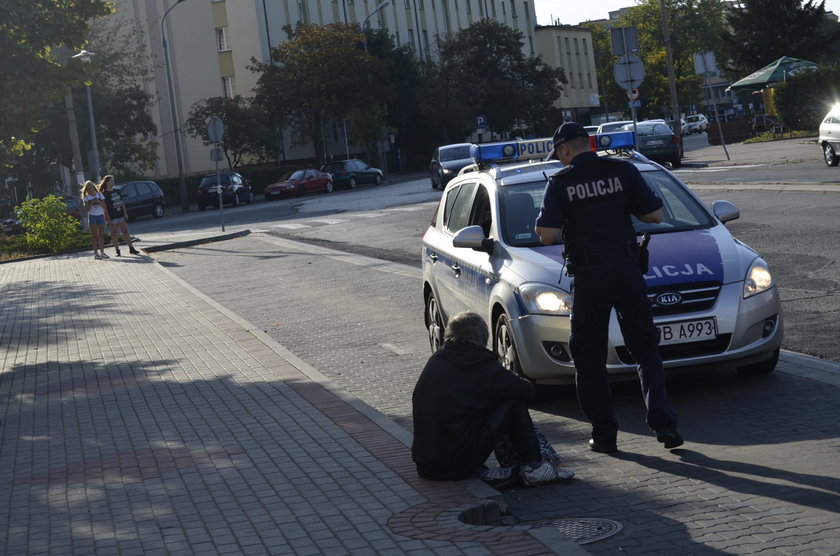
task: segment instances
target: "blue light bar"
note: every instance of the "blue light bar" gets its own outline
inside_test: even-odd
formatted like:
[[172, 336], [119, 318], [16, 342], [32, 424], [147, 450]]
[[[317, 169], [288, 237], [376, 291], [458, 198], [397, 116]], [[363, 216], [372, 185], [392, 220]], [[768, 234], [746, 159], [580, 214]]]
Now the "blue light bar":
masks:
[[545, 158], [552, 148], [552, 138], [547, 138], [527, 140], [520, 140], [472, 145], [470, 149], [470, 156], [478, 163], [485, 163], [507, 161], [524, 161]]
[[590, 148], [595, 151], [607, 150], [630, 149], [635, 148], [635, 136], [633, 131], [615, 131], [590, 136]]

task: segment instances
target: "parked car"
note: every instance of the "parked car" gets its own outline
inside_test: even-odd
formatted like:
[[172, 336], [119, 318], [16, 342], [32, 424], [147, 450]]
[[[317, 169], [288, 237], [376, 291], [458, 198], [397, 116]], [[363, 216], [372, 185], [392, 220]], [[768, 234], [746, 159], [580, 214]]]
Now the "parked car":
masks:
[[[573, 383], [576, 369], [569, 349], [570, 317], [573, 307], [572, 282], [563, 259], [563, 244], [542, 246], [534, 228], [547, 178], [564, 166], [557, 161], [494, 161], [494, 153], [533, 153], [542, 159], [552, 138], [544, 138], [529, 147], [516, 142], [480, 145], [477, 160], [484, 169], [457, 177], [448, 183], [421, 243], [424, 317], [432, 351], [440, 347], [447, 319], [464, 310], [476, 311], [486, 319], [491, 333], [489, 345], [506, 367], [539, 383]], [[710, 208], [673, 173], [629, 150], [624, 158], [637, 167], [643, 178], [664, 202], [664, 222], [650, 225], [633, 218], [637, 234], [649, 233], [649, 270], [645, 276], [651, 309], [660, 335], [659, 350], [668, 374], [684, 369], [732, 368], [744, 374], [772, 373], [777, 363], [784, 334], [780, 295], [769, 266], [761, 256], [730, 233], [725, 224], [738, 218], [741, 212], [729, 201], [715, 201]], [[616, 316], [612, 314], [606, 360], [611, 377], [633, 379], [637, 376], [635, 362], [625, 345]], [[620, 133], [613, 133], [611, 150], [621, 145]]]
[[473, 163], [473, 161], [470, 157], [470, 147], [473, 145], [469, 143], [457, 143], [438, 147], [432, 157], [429, 168], [429, 172], [431, 183], [433, 189], [444, 188], [449, 181], [459, 173], [461, 169]]
[[[685, 119], [680, 119], [680, 123], [681, 129], [680, 135], [685, 135], [689, 134], [689, 129], [687, 123]], [[668, 127], [676, 134], [677, 133], [675, 129], [673, 120], [668, 120], [667, 123]]]
[[197, 200], [199, 211], [203, 211], [209, 206], [219, 208], [218, 184], [221, 184], [222, 194], [222, 203], [238, 206], [242, 203], [251, 204], [256, 198], [249, 182], [236, 172], [220, 172], [218, 178], [215, 173], [203, 177], [198, 187]]
[[63, 201], [66, 206], [65, 212], [70, 215], [79, 220], [81, 220], [85, 212], [82, 202], [81, 197], [73, 195], [67, 196], [62, 195], [58, 197]]
[[24, 232], [24, 228], [17, 218], [7, 218], [0, 221], [0, 233], [11, 235], [15, 235], [20, 234]]
[[826, 115], [819, 127], [819, 137], [818, 141], [823, 153], [825, 163], [829, 166], [837, 166], [840, 161], [840, 156], [837, 154], [840, 153], [840, 105], [835, 105]]
[[272, 200], [280, 198], [302, 195], [306, 193], [320, 192], [324, 192], [328, 193], [333, 191], [333, 180], [330, 174], [311, 168], [288, 171], [276, 182], [266, 186], [264, 193], [266, 200]]
[[345, 187], [353, 189], [359, 184], [372, 183], [376, 185], [381, 184], [383, 177], [383, 173], [380, 169], [369, 166], [368, 164], [358, 159], [348, 159], [350, 160], [338, 161], [329, 163], [322, 167], [321, 171], [331, 175], [335, 186]]
[[699, 133], [703, 133], [707, 132], [708, 128], [708, 121], [705, 115], [701, 114], [696, 114], [692, 115], [686, 116], [685, 121], [688, 127], [688, 134]]
[[[681, 150], [680, 139], [667, 124], [655, 122], [638, 122], [636, 126], [636, 145], [638, 152], [651, 160], [662, 163], [670, 162], [672, 166], [677, 169], [681, 164]], [[633, 131], [632, 124], [620, 128], [625, 131]]]
[[592, 126], [584, 126], [584, 128], [590, 136], [591, 135], [595, 134], [598, 132], [599, 126], [595, 125], [590, 125]]
[[139, 216], [150, 215], [156, 218], [160, 218], [164, 215], [166, 202], [164, 193], [157, 183], [153, 181], [133, 181], [115, 185], [114, 188], [120, 192], [123, 198], [128, 216], [128, 221], [133, 221]]

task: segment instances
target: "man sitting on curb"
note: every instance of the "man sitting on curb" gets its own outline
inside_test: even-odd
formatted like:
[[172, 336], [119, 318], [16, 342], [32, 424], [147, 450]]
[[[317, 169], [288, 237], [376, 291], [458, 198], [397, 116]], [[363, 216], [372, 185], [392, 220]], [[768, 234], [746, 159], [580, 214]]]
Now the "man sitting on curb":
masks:
[[[412, 455], [420, 477], [433, 480], [461, 480], [472, 474], [497, 485], [509, 483], [515, 476], [516, 469], [524, 485], [536, 485], [574, 477], [574, 471], [557, 465], [542, 455], [538, 435], [528, 410], [528, 403], [534, 399], [534, 387], [530, 382], [517, 376], [502, 366], [494, 352], [486, 348], [489, 336], [488, 326], [479, 314], [463, 311], [450, 320], [445, 330], [443, 346], [429, 359], [418, 380], [412, 396], [414, 429]], [[510, 443], [517, 456], [519, 464], [490, 470], [484, 464], [490, 454], [501, 443]]]

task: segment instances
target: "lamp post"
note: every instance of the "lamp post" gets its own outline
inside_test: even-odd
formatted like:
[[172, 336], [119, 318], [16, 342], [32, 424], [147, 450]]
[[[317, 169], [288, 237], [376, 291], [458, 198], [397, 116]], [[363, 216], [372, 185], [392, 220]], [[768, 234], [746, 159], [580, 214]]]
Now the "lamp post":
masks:
[[[100, 164], [98, 146], [95, 125], [91, 89], [90, 83], [86, 83], [86, 90], [88, 109], [88, 113], [91, 141], [91, 155], [92, 175], [98, 183], [101, 179]], [[86, 50], [82, 50], [71, 58], [78, 59], [85, 63], [90, 63], [91, 59], [95, 54]]]
[[179, 4], [186, 0], [178, 0], [174, 4], [165, 11], [161, 19], [161, 33], [162, 45], [164, 53], [166, 72], [169, 94], [172, 121], [176, 155], [178, 167], [180, 196], [182, 208], [182, 212], [189, 212], [189, 204], [185, 179], [184, 174], [182, 149], [181, 144], [180, 129], [178, 121], [171, 70], [164, 27], [167, 15]]
[[376, 6], [376, 7], [364, 20], [362, 26], [362, 31], [364, 35], [364, 51], [366, 55], [368, 52], [368, 44], [367, 35], [365, 31], [371, 17], [372, 17], [378, 12], [386, 7], [390, 4], [390, 0], [385, 0]]

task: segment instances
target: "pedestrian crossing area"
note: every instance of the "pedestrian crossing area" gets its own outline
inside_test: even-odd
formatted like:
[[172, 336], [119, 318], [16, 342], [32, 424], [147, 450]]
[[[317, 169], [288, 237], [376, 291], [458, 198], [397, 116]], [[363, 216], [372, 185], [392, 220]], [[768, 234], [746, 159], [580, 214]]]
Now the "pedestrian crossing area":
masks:
[[406, 206], [401, 206], [369, 211], [364, 211], [352, 213], [342, 213], [337, 217], [330, 217], [320, 216], [293, 220], [271, 225], [268, 229], [280, 231], [295, 231], [324, 226], [334, 225], [351, 222], [356, 220], [378, 218], [401, 213], [421, 211], [432, 211], [437, 206], [438, 201], [430, 202]]

